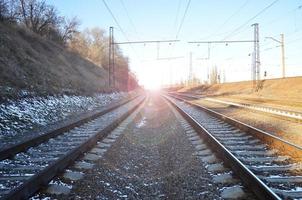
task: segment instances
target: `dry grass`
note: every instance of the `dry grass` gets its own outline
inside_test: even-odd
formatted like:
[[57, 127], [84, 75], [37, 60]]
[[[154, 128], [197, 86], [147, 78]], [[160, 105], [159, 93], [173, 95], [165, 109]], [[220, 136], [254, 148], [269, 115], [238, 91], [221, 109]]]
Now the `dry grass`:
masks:
[[39, 95], [48, 94], [68, 93], [87, 94], [102, 91], [108, 89], [107, 76], [107, 71], [102, 68], [97, 66], [75, 54], [68, 51], [64, 48], [52, 42], [38, 36], [19, 27], [0, 23], [0, 89], [1, 99], [8, 97], [18, 97], [18, 93], [22, 90], [32, 91]]
[[187, 92], [192, 92], [208, 96], [214, 96], [219, 98], [230, 99], [234, 101], [247, 101], [256, 103], [261, 104], [274, 104], [278, 105], [294, 107], [298, 107], [302, 109], [302, 77], [290, 77], [292, 78], [266, 80], [262, 81], [262, 88], [256, 92], [252, 91], [252, 82], [250, 81], [228, 83], [211, 85], [203, 85], [191, 88], [183, 88], [178, 91]]

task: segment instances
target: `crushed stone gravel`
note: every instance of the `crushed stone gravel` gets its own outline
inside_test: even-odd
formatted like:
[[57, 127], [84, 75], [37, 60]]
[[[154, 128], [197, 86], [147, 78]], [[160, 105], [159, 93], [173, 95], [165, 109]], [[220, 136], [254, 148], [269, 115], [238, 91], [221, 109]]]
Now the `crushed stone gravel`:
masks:
[[196, 151], [185, 135], [182, 127], [173, 113], [164, 101], [160, 97], [149, 99], [144, 107], [136, 117], [133, 123], [129, 124], [124, 132], [111, 147], [107, 152], [102, 159], [98, 161], [93, 169], [87, 172], [85, 176], [81, 181], [75, 182], [72, 192], [68, 195], [68, 199], [221, 199], [218, 186], [213, 183], [211, 176], [204, 165], [194, 154]]

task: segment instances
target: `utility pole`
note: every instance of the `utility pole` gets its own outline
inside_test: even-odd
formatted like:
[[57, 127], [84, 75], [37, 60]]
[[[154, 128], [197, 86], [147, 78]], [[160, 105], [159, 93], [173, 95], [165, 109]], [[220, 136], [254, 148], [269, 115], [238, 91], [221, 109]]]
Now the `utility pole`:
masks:
[[108, 69], [109, 75], [109, 86], [111, 86], [115, 87], [115, 65], [114, 56], [115, 58], [114, 51], [114, 29], [115, 28], [111, 27], [109, 29], [109, 71]]
[[285, 78], [285, 50], [284, 47], [285, 49], [284, 44], [284, 34], [281, 34], [281, 47], [282, 61], [282, 77]]
[[[252, 72], [253, 88], [256, 88], [256, 84], [258, 84], [260, 79], [260, 62], [259, 43], [259, 35], [258, 24], [254, 24], [251, 26], [254, 26], [254, 40], [231, 40], [211, 41], [189, 41], [188, 43], [194, 44], [194, 43], [199, 45], [200, 44], [208, 44], [208, 58], [201, 58], [206, 60], [209, 59], [210, 59], [210, 44], [220, 44], [239, 43], [254, 43], [254, 48], [252, 68]], [[208, 67], [207, 77], [209, 84], [210, 82], [210, 72]]]
[[281, 48], [281, 60], [282, 74], [282, 78], [285, 78], [285, 50], [284, 45], [285, 47], [284, 42], [284, 34], [280, 34], [281, 38], [282, 39], [278, 40], [272, 37], [265, 37], [272, 40], [280, 44]]
[[160, 43], [161, 42], [157, 42], [157, 59], [159, 59], [159, 51], [160, 45], [159, 47]]
[[188, 81], [190, 86], [190, 83], [192, 83], [193, 77], [192, 60], [192, 52], [190, 52], [189, 57], [189, 80]]
[[259, 39], [259, 24], [257, 23], [251, 25], [254, 26], [254, 45], [253, 62], [252, 67], [253, 65], [253, 86], [254, 90], [258, 90], [259, 85], [260, 81], [260, 62]]
[[111, 85], [111, 64], [112, 66], [111, 61], [111, 50], [112, 52], [111, 45], [111, 38], [112, 30], [111, 32], [112, 27], [110, 27], [109, 30], [109, 48], [108, 59], [109, 57], [108, 63], [109, 67], [108, 65], [108, 78], [109, 88]]

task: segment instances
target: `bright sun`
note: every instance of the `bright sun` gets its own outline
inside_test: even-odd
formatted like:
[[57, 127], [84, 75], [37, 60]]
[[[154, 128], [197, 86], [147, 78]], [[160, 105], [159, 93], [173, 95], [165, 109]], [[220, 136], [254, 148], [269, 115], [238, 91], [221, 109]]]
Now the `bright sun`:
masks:
[[160, 89], [161, 85], [160, 84], [160, 82], [161, 81], [158, 76], [157, 79], [155, 73], [154, 75], [150, 74], [145, 74], [147, 75], [143, 76], [145, 78], [140, 79], [141, 84], [147, 89], [152, 90], [156, 90]]
[[145, 89], [152, 90], [156, 90], [160, 89], [162, 82], [162, 75], [163, 71], [162, 70], [159, 66], [158, 63], [149, 63], [144, 65], [138, 73], [137, 73], [140, 84], [144, 86]]

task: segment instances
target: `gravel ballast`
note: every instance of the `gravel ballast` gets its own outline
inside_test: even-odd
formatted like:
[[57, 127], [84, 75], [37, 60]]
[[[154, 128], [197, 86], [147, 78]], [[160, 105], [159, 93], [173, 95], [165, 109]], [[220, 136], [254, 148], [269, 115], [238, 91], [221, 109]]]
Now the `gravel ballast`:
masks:
[[297, 145], [301, 146], [302, 144], [301, 135], [302, 137], [302, 124], [298, 121], [285, 119], [278, 116], [261, 112], [256, 112], [252, 110], [233, 107], [218, 103], [207, 101], [203, 99], [193, 101], [203, 106], [225, 115], [257, 128], [277, 136], [290, 142]]
[[222, 199], [221, 194], [222, 186], [213, 182], [213, 174], [209, 173], [204, 163], [196, 155], [196, 150], [186, 135], [183, 127], [166, 102], [161, 98], [157, 96], [148, 99], [142, 109], [136, 116], [133, 122], [129, 123], [121, 135], [112, 145], [100, 160], [97, 161], [93, 169], [87, 170], [83, 179], [75, 182], [70, 194], [68, 194], [68, 199]]

